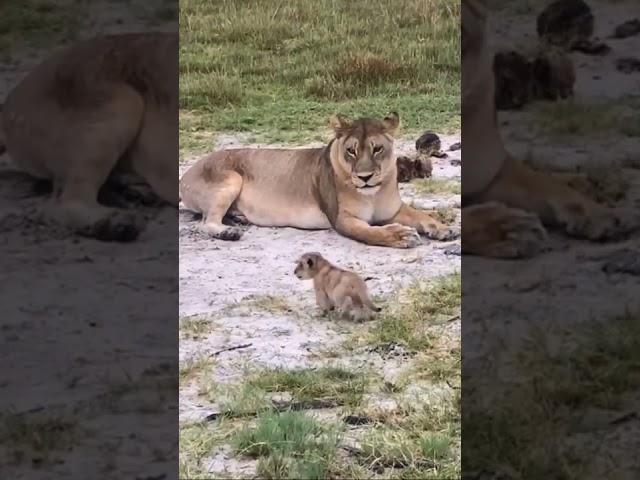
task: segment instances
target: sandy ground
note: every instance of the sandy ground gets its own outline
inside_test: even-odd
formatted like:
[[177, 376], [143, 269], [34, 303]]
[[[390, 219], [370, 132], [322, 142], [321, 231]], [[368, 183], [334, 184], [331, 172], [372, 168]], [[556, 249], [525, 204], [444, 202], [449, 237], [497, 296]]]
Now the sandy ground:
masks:
[[[500, 355], [508, 344], [516, 349], [535, 332], [545, 334], [551, 350], [571, 344], [572, 332], [586, 325], [602, 325], [602, 335], [606, 335], [607, 320], [626, 311], [639, 311], [640, 271], [604, 273], [603, 267], [623, 250], [628, 266], [640, 256], [640, 240], [638, 234], [624, 242], [600, 244], [571, 240], [552, 233], [549, 252], [534, 259], [523, 261], [500, 261], [465, 256], [463, 271], [463, 340], [465, 377], [482, 378], [488, 361], [495, 381], [503, 388], [516, 379], [509, 377], [509, 359]], [[606, 171], [625, 169], [621, 173], [631, 184], [627, 197], [621, 204], [640, 209], [640, 172], [638, 168], [640, 138], [623, 136], [614, 132], [590, 137], [553, 137], [542, 135], [533, 128], [531, 108], [527, 107], [522, 112], [500, 112], [503, 136], [510, 150], [521, 157], [530, 152], [534, 164], [558, 170], [574, 170], [578, 166], [597, 166]], [[640, 73], [625, 75], [614, 70], [615, 58], [639, 55], [640, 36], [617, 40], [607, 38], [616, 26], [640, 14], [636, 2], [587, 2], [594, 7], [596, 34], [613, 49], [604, 57], [571, 54], [578, 70], [574, 102], [607, 102], [640, 95]], [[579, 461], [593, 473], [589, 478], [637, 478], [640, 462], [629, 453], [640, 449], [640, 420], [634, 419], [616, 424], [596, 424], [587, 420], [593, 412], [579, 411], [575, 414], [587, 421], [579, 433], [570, 429], [565, 438], [557, 439], [559, 449], [574, 444], [585, 453], [598, 446], [597, 454], [585, 454]], [[493, 44], [497, 46], [530, 45], [535, 41], [535, 17], [500, 14], [492, 22], [494, 30]], [[640, 395], [631, 396], [627, 406], [630, 411], [640, 412]], [[492, 403], [491, 394], [486, 391], [482, 400]], [[498, 386], [494, 383], [494, 393], [501, 395]], [[621, 412], [604, 412], [614, 416]]]
[[[127, 245], [107, 243], [69, 236], [66, 231], [41, 225], [34, 214], [45, 198], [33, 194], [33, 182], [13, 168], [7, 155], [0, 157], [0, 244], [2, 248], [0, 275], [2, 315], [0, 343], [0, 361], [4, 367], [0, 376], [0, 458], [4, 478], [45, 478], [72, 478], [174, 478], [177, 459], [177, 368], [175, 357], [177, 280], [176, 208], [144, 210], [150, 224], [137, 243]], [[92, 2], [92, 8], [77, 4], [84, 22], [77, 38], [89, 37], [96, 33], [176, 29], [176, 24], [149, 22], [148, 10], [132, 10], [135, 4], [109, 1]], [[25, 47], [0, 64], [0, 99], [4, 99], [7, 93], [47, 52]], [[36, 453], [20, 442], [47, 445], [48, 437], [53, 444]]]
[[[308, 251], [318, 251], [338, 265], [355, 270], [370, 279], [368, 285], [373, 295], [386, 294], [416, 278], [429, 278], [460, 270], [459, 240], [448, 242], [425, 241], [423, 245], [409, 251], [368, 246], [340, 236], [334, 231], [306, 231], [289, 228], [264, 228], [251, 226], [239, 242], [227, 242], [206, 238], [194, 231], [195, 222], [190, 212], [182, 211], [180, 218], [180, 316], [205, 315], [212, 317], [216, 327], [212, 334], [197, 340], [180, 338], [180, 361], [236, 345], [250, 343], [251, 347], [219, 355], [211, 378], [217, 382], [239, 380], [246, 365], [297, 367], [318, 364], [317, 356], [324, 349], [344, 342], [356, 327], [347, 323], [318, 318], [311, 284], [297, 279], [292, 273], [297, 256]], [[259, 309], [243, 310], [239, 315], [220, 313], [222, 309], [251, 295], [284, 297], [295, 311], [285, 315], [267, 314]], [[180, 393], [180, 421], [200, 419], [216, 407], [205, 402], [197, 395], [199, 385], [191, 384]], [[403, 184], [401, 190], [404, 199], [424, 208], [447, 205], [459, 207], [459, 195], [417, 195], [411, 185]], [[460, 167], [454, 165], [462, 153], [458, 151], [448, 152], [448, 158], [434, 160], [433, 176], [460, 179]], [[237, 146], [242, 141], [229, 136], [222, 136], [215, 148]], [[398, 154], [415, 149], [413, 139], [397, 142]], [[459, 136], [441, 136], [443, 151], [459, 140]], [[192, 163], [193, 159], [181, 165], [181, 174]]]

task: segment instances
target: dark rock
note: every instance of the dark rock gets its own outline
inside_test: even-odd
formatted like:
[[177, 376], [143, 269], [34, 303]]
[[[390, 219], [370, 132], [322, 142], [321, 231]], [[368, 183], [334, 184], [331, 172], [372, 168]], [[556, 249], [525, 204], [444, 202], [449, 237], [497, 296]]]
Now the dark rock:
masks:
[[371, 423], [372, 420], [369, 417], [357, 415], [349, 415], [343, 418], [343, 422], [349, 425], [365, 425]]
[[461, 142], [456, 142], [449, 147], [449, 151], [457, 151], [461, 149]]
[[573, 63], [568, 55], [558, 50], [553, 49], [544, 52], [540, 52], [534, 60], [532, 69], [533, 83], [533, 98], [541, 100], [551, 100], [564, 99], [572, 96], [576, 77]]
[[636, 58], [627, 57], [625, 58], [621, 58], [616, 61], [615, 65], [617, 70], [625, 74], [630, 74], [636, 72], [640, 72], [640, 60]]
[[440, 139], [438, 135], [432, 132], [426, 132], [416, 140], [416, 150], [420, 153], [427, 156], [431, 156], [435, 153], [440, 152], [441, 148], [441, 143]]
[[630, 37], [636, 35], [640, 33], [640, 19], [635, 19], [629, 20], [616, 27], [616, 28], [612, 36], [612, 38], [620, 39]]
[[572, 45], [571, 50], [579, 52], [588, 55], [593, 55], [602, 56], [606, 55], [611, 52], [611, 47], [604, 43], [588, 40], [578, 40]]
[[462, 254], [461, 245], [457, 244], [444, 249], [444, 254], [450, 256], [461, 256]]
[[497, 110], [511, 110], [520, 109], [531, 100], [532, 88], [532, 66], [525, 56], [515, 51], [503, 51], [495, 54], [494, 58], [493, 69], [495, 80], [495, 102]]
[[427, 178], [431, 177], [432, 171], [432, 164], [428, 157], [421, 156], [418, 158], [412, 158], [405, 156], [397, 157], [398, 183], [406, 183], [415, 178]]
[[640, 251], [628, 249], [621, 249], [623, 250], [618, 250], [609, 255], [602, 267], [602, 271], [608, 274], [622, 273], [631, 275], [640, 276]]
[[540, 14], [537, 19], [537, 32], [539, 37], [550, 44], [566, 48], [570, 48], [575, 43], [582, 40], [587, 40], [592, 36], [594, 29], [594, 17], [590, 7], [582, 0], [556, 0], [547, 6]]

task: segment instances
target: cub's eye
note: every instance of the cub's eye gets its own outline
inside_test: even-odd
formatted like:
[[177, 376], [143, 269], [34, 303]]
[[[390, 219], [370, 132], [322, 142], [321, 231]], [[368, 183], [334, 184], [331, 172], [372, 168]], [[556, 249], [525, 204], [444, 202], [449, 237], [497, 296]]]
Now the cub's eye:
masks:
[[356, 153], [355, 148], [351, 147], [348, 147], [346, 150], [348, 155], [355, 157]]
[[380, 145], [375, 145], [373, 149], [373, 154], [376, 155], [380, 153], [384, 150], [384, 147]]

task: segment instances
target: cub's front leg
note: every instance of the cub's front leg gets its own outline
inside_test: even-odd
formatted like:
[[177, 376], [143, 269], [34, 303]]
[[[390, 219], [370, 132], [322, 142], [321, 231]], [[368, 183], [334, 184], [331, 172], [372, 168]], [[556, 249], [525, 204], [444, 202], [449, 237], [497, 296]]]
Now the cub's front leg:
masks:
[[333, 304], [324, 290], [320, 288], [316, 288], [315, 291], [316, 301], [317, 305], [320, 309], [323, 315], [325, 315], [330, 311], [334, 309], [334, 305]]
[[395, 223], [413, 228], [419, 233], [431, 239], [445, 241], [454, 239], [460, 237], [460, 229], [447, 226], [434, 219], [424, 211], [414, 208], [402, 203], [401, 207], [394, 217], [390, 219], [388, 223]]
[[382, 226], [371, 226], [366, 222], [356, 217], [346, 213], [342, 213], [338, 217], [335, 223], [334, 229], [342, 235], [369, 245], [397, 248], [413, 248], [421, 244], [422, 240], [414, 227], [403, 225], [399, 223], [392, 223]]

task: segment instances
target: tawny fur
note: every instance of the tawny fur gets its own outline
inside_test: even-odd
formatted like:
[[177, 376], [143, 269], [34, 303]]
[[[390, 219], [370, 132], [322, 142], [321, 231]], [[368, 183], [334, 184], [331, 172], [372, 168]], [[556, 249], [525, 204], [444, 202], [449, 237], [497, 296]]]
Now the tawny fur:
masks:
[[487, 12], [485, 0], [462, 0], [462, 114], [466, 152], [464, 156], [464, 167], [462, 224], [464, 228], [462, 248], [464, 253], [503, 258], [529, 257], [537, 254], [546, 243], [547, 234], [543, 225], [556, 227], [573, 236], [599, 241], [615, 238], [640, 226], [640, 217], [637, 212], [609, 209], [578, 192], [551, 174], [535, 171], [514, 159], [507, 151], [499, 132], [494, 100], [495, 82], [492, 72], [492, 56], [486, 43], [485, 33]]
[[382, 120], [366, 119], [351, 121], [335, 116], [331, 123], [336, 136], [326, 147], [306, 149], [236, 149], [215, 152], [199, 161], [184, 174], [180, 182], [180, 195], [185, 207], [203, 215], [200, 230], [213, 237], [226, 240], [238, 240], [243, 233], [241, 229], [224, 225], [221, 220], [228, 214], [240, 214], [254, 225], [274, 227], [293, 227], [303, 229], [324, 229], [333, 228], [342, 235], [367, 244], [399, 248], [410, 248], [421, 244], [420, 235], [439, 240], [455, 238], [459, 232], [440, 223], [421, 210], [408, 206], [401, 200], [398, 188], [396, 162], [393, 137], [400, 123], [396, 113]]
[[324, 314], [335, 309], [343, 316], [359, 321], [371, 319], [380, 309], [371, 301], [365, 281], [356, 273], [342, 269], [332, 264], [319, 253], [311, 252], [302, 255], [298, 261], [294, 271], [295, 275], [301, 280], [312, 279], [313, 281], [317, 304]]
[[53, 181], [53, 199], [44, 211], [46, 218], [59, 222], [80, 233], [107, 240], [134, 240], [142, 230], [140, 219], [135, 214], [105, 207], [97, 202], [98, 190], [115, 171], [133, 173], [145, 180], [159, 197], [170, 204], [177, 205], [176, 167], [178, 142], [178, 35], [170, 33], [140, 33], [98, 37], [71, 46], [53, 54], [33, 70], [10, 92], [3, 106], [0, 138], [14, 164], [36, 178], [47, 179]]

